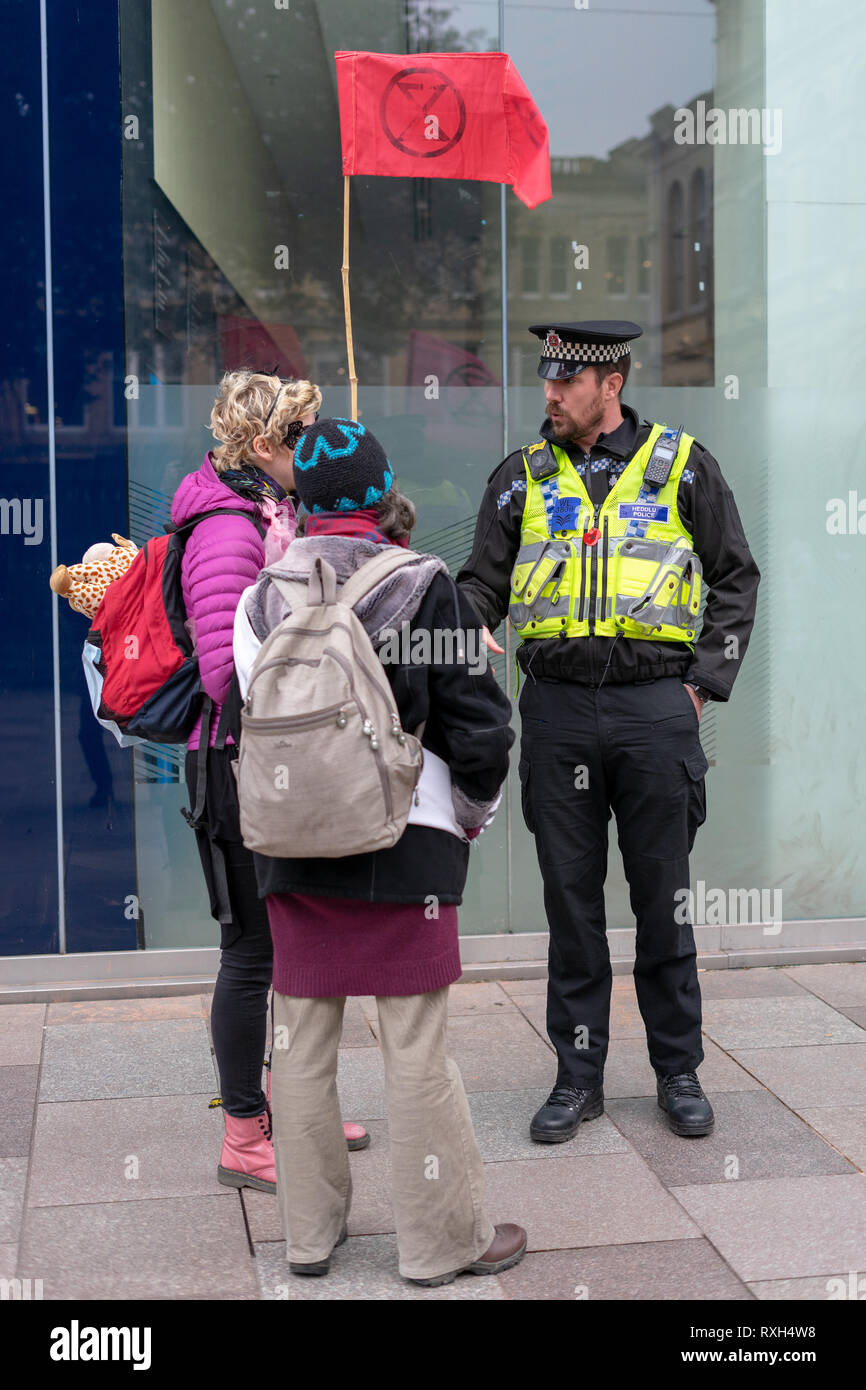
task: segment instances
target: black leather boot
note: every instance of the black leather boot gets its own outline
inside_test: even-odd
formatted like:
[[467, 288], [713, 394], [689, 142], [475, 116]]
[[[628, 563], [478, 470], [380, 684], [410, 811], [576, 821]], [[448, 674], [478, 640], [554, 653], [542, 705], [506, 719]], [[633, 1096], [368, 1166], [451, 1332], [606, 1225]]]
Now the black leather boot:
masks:
[[688, 1072], [669, 1076], [657, 1076], [658, 1105], [667, 1113], [669, 1127], [676, 1134], [682, 1136], [702, 1136], [710, 1133], [714, 1125], [714, 1114], [710, 1103], [702, 1089], [695, 1072]]
[[596, 1118], [604, 1112], [604, 1095], [602, 1086], [592, 1089], [581, 1089], [565, 1085], [556, 1085], [545, 1103], [537, 1112], [531, 1121], [530, 1136], [537, 1143], [561, 1143], [573, 1138], [581, 1122]]

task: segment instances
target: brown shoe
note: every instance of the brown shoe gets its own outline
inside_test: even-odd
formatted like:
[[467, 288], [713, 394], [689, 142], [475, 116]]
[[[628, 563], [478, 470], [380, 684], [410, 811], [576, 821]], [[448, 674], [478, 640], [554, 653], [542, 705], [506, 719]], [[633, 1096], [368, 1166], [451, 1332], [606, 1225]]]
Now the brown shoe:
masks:
[[407, 1281], [426, 1287], [438, 1287], [454, 1281], [459, 1274], [470, 1273], [481, 1275], [497, 1274], [517, 1264], [526, 1252], [527, 1235], [524, 1229], [515, 1224], [505, 1223], [494, 1228], [495, 1234], [493, 1242], [480, 1258], [474, 1262], [457, 1270], [436, 1277], [411, 1279]]

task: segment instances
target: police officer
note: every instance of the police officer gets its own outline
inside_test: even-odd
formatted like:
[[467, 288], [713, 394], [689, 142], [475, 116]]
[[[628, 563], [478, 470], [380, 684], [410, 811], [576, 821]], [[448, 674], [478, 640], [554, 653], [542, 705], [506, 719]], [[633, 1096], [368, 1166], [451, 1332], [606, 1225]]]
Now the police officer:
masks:
[[604, 905], [609, 818], [614, 813], [636, 927], [635, 988], [657, 1081], [658, 1102], [677, 1135], [706, 1135], [713, 1127], [713, 1110], [695, 1074], [702, 1060], [701, 1005], [693, 930], [684, 908], [689, 882], [688, 856], [705, 814], [704, 776], [708, 766], [699, 738], [699, 720], [706, 700], [727, 701], [752, 631], [759, 578], [733, 498], [712, 455], [682, 429], [645, 422], [620, 398], [630, 367], [630, 343], [643, 332], [635, 323], [606, 321], [532, 326], [543, 347], [538, 373], [544, 380], [546, 414], [539, 440], [509, 455], [492, 473], [479, 512], [472, 555], [457, 578], [489, 631], [507, 614], [521, 641], [516, 658], [523, 672], [520, 774], [524, 819], [535, 838], [550, 932], [547, 1028], [559, 1062], [555, 1088], [530, 1123], [537, 1143], [572, 1139], [580, 1123], [604, 1112], [603, 1075], [608, 1045], [611, 974]]

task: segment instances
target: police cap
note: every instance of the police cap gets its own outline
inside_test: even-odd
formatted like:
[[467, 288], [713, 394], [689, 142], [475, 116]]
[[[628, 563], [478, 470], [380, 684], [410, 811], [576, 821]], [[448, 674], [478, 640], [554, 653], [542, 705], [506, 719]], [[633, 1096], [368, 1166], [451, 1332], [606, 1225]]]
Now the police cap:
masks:
[[589, 365], [616, 361], [630, 353], [630, 341], [642, 335], [643, 329], [633, 322], [604, 320], [529, 326], [529, 331], [542, 340], [542, 354], [537, 374], [544, 379], [560, 380], [576, 376]]

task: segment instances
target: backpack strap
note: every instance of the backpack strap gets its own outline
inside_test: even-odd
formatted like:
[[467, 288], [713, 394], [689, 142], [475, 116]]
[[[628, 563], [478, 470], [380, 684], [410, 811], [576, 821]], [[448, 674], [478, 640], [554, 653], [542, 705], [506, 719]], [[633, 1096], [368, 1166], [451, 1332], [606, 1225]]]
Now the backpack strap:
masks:
[[315, 560], [306, 588], [306, 601], [308, 605], [313, 606], [335, 603], [337, 598], [337, 589], [336, 570], [319, 555]]
[[191, 810], [181, 806], [181, 813], [193, 829], [198, 829], [202, 825], [205, 807], [206, 783], [206, 761], [214, 704], [209, 696], [204, 696], [202, 703], [202, 710], [198, 748], [196, 752], [196, 781], [193, 805]]
[[227, 735], [231, 734], [236, 744], [240, 742], [240, 714], [242, 703], [237, 672], [233, 667], [232, 675], [227, 693], [222, 706], [216, 733], [215, 748], [220, 750], [225, 748]]
[[[199, 743], [195, 758], [196, 777], [193, 810], [181, 807], [181, 813], [195, 832], [202, 846], [206, 844], [210, 862], [220, 924], [232, 923], [233, 918], [224, 853], [218, 841], [211, 835], [206, 816], [207, 761], [214, 704], [209, 696], [203, 698]], [[218, 727], [222, 726], [222, 717]]]
[[267, 527], [259, 516], [244, 509], [226, 507], [198, 513], [190, 517], [184, 522], [179, 524], [169, 523], [164, 528], [166, 533], [171, 534], [191, 533], [194, 528], [201, 522], [217, 516], [234, 515], [246, 518], [257, 530], [261, 539], [266, 535]]
[[339, 602], [353, 608], [359, 602], [388, 575], [399, 568], [418, 559], [418, 553], [398, 547], [391, 547], [386, 551], [365, 562], [344, 584], [339, 595]]
[[292, 611], [308, 602], [308, 583], [304, 580], [291, 580], [274, 574], [268, 571], [264, 571], [267, 577], [281, 595], [288, 603]]

